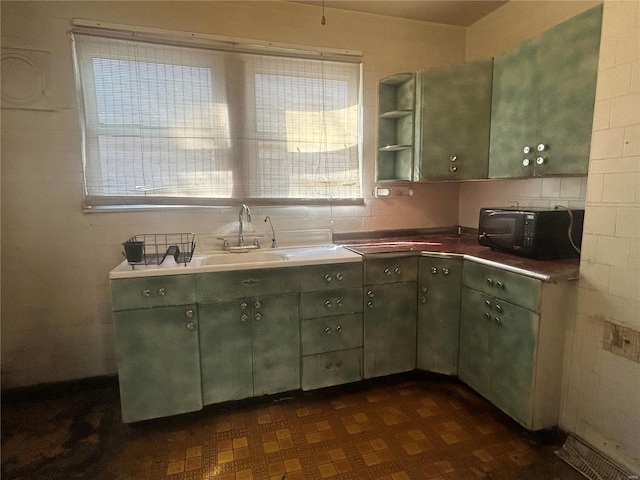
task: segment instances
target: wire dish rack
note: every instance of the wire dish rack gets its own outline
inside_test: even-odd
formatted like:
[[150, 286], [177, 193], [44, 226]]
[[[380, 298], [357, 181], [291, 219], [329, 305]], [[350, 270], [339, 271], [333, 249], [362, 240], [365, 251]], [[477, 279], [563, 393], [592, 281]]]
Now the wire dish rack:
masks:
[[123, 254], [127, 260], [128, 264], [135, 268], [136, 265], [161, 265], [167, 257], [172, 257], [176, 264], [182, 264], [186, 265], [191, 259], [196, 245], [194, 233], [171, 233], [169, 234], [141, 234], [135, 235], [123, 243], [124, 250]]

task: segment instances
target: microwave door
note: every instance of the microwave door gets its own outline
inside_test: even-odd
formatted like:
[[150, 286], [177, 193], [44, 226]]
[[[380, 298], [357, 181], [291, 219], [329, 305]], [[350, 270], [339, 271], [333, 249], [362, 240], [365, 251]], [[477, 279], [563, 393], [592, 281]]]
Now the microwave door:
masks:
[[512, 212], [490, 211], [485, 214], [480, 230], [480, 244], [493, 248], [503, 250], [520, 250], [522, 246], [523, 218], [522, 213]]

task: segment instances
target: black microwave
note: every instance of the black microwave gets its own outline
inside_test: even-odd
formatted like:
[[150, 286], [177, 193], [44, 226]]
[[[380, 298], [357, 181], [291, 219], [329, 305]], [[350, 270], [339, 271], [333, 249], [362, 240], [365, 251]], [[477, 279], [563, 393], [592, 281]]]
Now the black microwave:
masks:
[[479, 244], [501, 251], [537, 259], [554, 259], [578, 257], [580, 252], [584, 217], [584, 210], [574, 209], [551, 209], [520, 207], [507, 207], [503, 208], [481, 208], [479, 216], [479, 229], [478, 236]]

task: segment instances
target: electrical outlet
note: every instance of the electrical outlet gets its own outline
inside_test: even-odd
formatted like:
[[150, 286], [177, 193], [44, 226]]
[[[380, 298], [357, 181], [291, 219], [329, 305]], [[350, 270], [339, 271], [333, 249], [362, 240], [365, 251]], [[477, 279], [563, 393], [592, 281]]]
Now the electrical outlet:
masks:
[[640, 363], [640, 332], [610, 322], [605, 321], [603, 345], [604, 350], [610, 351], [610, 352], [624, 357], [636, 362]]

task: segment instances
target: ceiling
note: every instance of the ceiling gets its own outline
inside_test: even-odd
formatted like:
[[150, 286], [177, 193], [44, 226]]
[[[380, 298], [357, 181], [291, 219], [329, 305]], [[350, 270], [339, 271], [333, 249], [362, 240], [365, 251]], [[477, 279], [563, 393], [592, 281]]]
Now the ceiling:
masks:
[[[467, 27], [495, 10], [508, 1], [472, 0], [468, 1], [446, 0], [325, 0], [324, 4], [327, 9], [332, 8], [415, 20], [460, 26]], [[312, 4], [321, 7], [323, 0], [299, 0], [294, 3]]]

